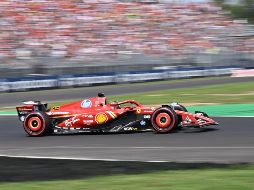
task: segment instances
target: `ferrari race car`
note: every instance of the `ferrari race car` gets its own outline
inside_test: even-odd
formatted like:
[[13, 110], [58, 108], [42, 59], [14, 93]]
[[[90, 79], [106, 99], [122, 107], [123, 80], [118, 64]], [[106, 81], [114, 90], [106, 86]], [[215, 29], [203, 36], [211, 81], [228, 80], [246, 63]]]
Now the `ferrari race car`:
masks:
[[154, 131], [158, 133], [168, 133], [176, 129], [180, 129], [184, 127], [194, 127], [199, 128], [210, 125], [219, 125], [213, 119], [209, 118], [207, 114], [196, 110], [195, 114], [187, 112], [187, 109], [183, 106], [177, 103], [173, 103], [169, 105], [163, 105], [157, 108], [144, 106], [133, 100], [129, 100], [118, 102], [107, 103], [106, 98], [103, 93], [99, 93], [98, 96], [81, 100], [76, 102], [52, 107], [48, 109], [47, 104], [43, 104], [39, 101], [33, 101], [23, 102], [24, 105], [16, 107], [20, 121], [23, 121], [23, 128], [29, 136], [42, 136], [52, 134], [77, 133], [84, 132], [123, 132], [146, 131]]

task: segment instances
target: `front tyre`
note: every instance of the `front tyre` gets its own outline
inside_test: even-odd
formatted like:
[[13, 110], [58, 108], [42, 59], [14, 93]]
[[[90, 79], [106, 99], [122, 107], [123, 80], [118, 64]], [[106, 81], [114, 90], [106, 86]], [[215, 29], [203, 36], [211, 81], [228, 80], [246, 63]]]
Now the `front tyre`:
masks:
[[163, 107], [159, 108], [152, 114], [151, 121], [153, 129], [158, 133], [166, 133], [170, 132], [177, 126], [178, 122], [177, 114], [175, 112], [172, 108], [168, 107]]
[[29, 114], [28, 114], [25, 119], [23, 123], [23, 127], [26, 132], [29, 136], [34, 136], [32, 137], [48, 135], [50, 134], [52, 129], [50, 125], [49, 118], [45, 113], [41, 112], [33, 112]]

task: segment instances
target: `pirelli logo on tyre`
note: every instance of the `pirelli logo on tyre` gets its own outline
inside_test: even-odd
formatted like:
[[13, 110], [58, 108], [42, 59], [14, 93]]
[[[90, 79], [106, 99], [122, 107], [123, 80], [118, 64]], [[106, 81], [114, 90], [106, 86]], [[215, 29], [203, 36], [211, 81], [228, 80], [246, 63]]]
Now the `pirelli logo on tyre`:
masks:
[[107, 115], [104, 113], [99, 113], [95, 116], [95, 120], [98, 124], [102, 124], [105, 123], [108, 119]]

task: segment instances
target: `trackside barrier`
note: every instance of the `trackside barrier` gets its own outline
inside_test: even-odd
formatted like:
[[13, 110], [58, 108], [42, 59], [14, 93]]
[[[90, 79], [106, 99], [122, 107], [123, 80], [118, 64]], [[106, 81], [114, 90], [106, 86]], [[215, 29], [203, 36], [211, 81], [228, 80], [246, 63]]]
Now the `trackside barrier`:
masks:
[[103, 76], [86, 76], [80, 77], [82, 76], [76, 77], [75, 76], [69, 77], [62, 77], [58, 79], [58, 87], [78, 86], [88, 86], [92, 85], [99, 84], [113, 83], [114, 81], [115, 76], [113, 75], [109, 76], [105, 76], [101, 75]]
[[55, 79], [51, 79], [47, 80], [27, 80], [29, 81], [24, 80], [12, 82], [8, 82], [8, 86], [10, 91], [21, 91], [29, 89], [37, 89], [48, 88], [52, 88], [57, 86], [57, 80]]
[[254, 76], [254, 69], [247, 69], [249, 70], [245, 69], [241, 69], [239, 70], [235, 70], [233, 71], [231, 76], [234, 77], [250, 77]]
[[146, 71], [148, 72], [143, 72], [137, 73], [139, 72], [134, 72], [119, 74], [115, 76], [115, 82], [118, 83], [135, 82], [139, 82], [153, 80], [159, 80], [168, 79], [168, 72], [166, 71]]
[[100, 73], [92, 75], [72, 75], [54, 76], [32, 77], [16, 78], [4, 79], [0, 80], [0, 92], [17, 91], [21, 91], [37, 89], [41, 89], [71, 87], [81, 86], [100, 85], [116, 83], [141, 82], [145, 81], [160, 80], [173, 79], [184, 78], [201, 77], [212, 76], [231, 75], [236, 68], [215, 68], [201, 68], [195, 69], [191, 68], [179, 69], [169, 70], [171, 69], [152, 70], [139, 72], [135, 71], [122, 73]]

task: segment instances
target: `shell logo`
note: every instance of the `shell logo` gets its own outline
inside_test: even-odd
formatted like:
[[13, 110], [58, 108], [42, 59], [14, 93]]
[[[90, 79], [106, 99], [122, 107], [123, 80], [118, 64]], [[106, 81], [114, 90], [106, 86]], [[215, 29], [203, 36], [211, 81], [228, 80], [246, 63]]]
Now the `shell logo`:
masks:
[[95, 116], [95, 120], [98, 124], [102, 124], [106, 122], [108, 119], [107, 115], [104, 113], [100, 113]]

